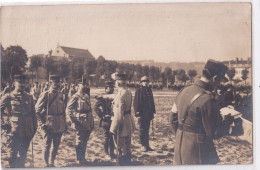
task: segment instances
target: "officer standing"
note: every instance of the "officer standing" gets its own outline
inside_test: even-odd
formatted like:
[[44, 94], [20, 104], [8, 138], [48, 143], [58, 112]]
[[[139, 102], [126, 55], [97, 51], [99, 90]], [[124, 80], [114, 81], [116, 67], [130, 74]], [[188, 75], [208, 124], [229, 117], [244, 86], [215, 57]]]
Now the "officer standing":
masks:
[[[42, 130], [44, 141], [44, 158], [46, 165], [47, 166], [54, 167], [54, 163], [58, 150], [59, 147], [62, 134], [66, 129], [65, 110], [65, 104], [63, 100], [63, 93], [60, 92], [60, 76], [56, 75], [51, 75], [50, 78], [50, 89], [42, 93], [41, 94], [35, 106], [35, 109], [39, 119], [40, 119], [40, 125]], [[52, 145], [51, 160], [49, 164], [49, 159], [50, 151], [51, 143]]]
[[114, 91], [114, 82], [112, 81], [106, 81], [105, 84], [105, 91], [106, 95], [99, 96], [95, 96], [96, 100], [97, 100], [95, 104], [95, 111], [99, 118], [100, 118], [100, 122], [99, 125], [103, 127], [105, 139], [104, 146], [105, 153], [110, 156], [111, 160], [115, 158], [114, 149], [114, 145], [113, 138], [109, 130], [110, 130], [111, 122], [111, 117], [113, 116], [112, 103], [113, 100], [115, 96], [113, 93]]
[[175, 164], [182, 164], [186, 165], [197, 164], [215, 164], [220, 161], [213, 143], [213, 139], [218, 138], [224, 135], [227, 131], [228, 127], [233, 121], [233, 117], [229, 116], [223, 119], [220, 114], [215, 97], [212, 93], [222, 81], [226, 80], [225, 75], [227, 71], [227, 67], [223, 63], [212, 60], [208, 60], [203, 70], [202, 77], [193, 84], [184, 88], [177, 96], [173, 105], [172, 109], [171, 122], [174, 122], [174, 118], [178, 120], [178, 127], [176, 132], [175, 155]]
[[85, 158], [86, 149], [86, 145], [92, 130], [93, 130], [94, 126], [94, 121], [92, 113], [90, 99], [87, 93], [88, 91], [88, 87], [87, 87], [85, 82], [81, 79], [79, 83], [78, 84], [78, 88], [77, 92], [73, 95], [68, 103], [66, 110], [66, 114], [69, 116], [72, 123], [72, 128], [76, 130], [76, 149], [77, 161], [79, 165], [86, 165], [87, 162]]
[[126, 88], [126, 74], [118, 73], [116, 75], [116, 86], [118, 89], [118, 91], [113, 101], [113, 110], [114, 116], [112, 117], [112, 121], [110, 129], [110, 132], [114, 135], [113, 138], [117, 145], [118, 155], [118, 161], [119, 165], [125, 165], [131, 162], [131, 135], [134, 131], [135, 130], [135, 126], [133, 118], [131, 114], [132, 95], [130, 90]]
[[[14, 81], [15, 89], [11, 92], [4, 95], [1, 100], [1, 111], [2, 115], [1, 116], [4, 120], [1, 121], [5, 123], [3, 123], [2, 128], [7, 130], [8, 140], [8, 147], [10, 155], [9, 164], [10, 168], [23, 167], [25, 163], [26, 159], [27, 151], [31, 141], [37, 129], [37, 121], [35, 113], [33, 98], [30, 94], [26, 93], [24, 90], [26, 83], [26, 75], [14, 75]], [[20, 159], [17, 159], [18, 152], [20, 156]], [[7, 109], [7, 113], [3, 112]]]
[[151, 120], [153, 120], [155, 112], [155, 107], [153, 95], [151, 88], [147, 85], [149, 85], [149, 80], [147, 76], [143, 76], [141, 79], [141, 87], [137, 88], [135, 92], [134, 103], [134, 107], [135, 115], [138, 119], [138, 122], [140, 126], [140, 140], [143, 147], [143, 149], [142, 150], [146, 152], [149, 151], [153, 151], [149, 144], [149, 134], [150, 124]]
[[39, 97], [41, 92], [39, 86], [38, 87], [38, 82], [35, 82], [33, 88], [31, 88], [31, 92], [30, 92], [33, 97], [34, 103], [36, 103]]

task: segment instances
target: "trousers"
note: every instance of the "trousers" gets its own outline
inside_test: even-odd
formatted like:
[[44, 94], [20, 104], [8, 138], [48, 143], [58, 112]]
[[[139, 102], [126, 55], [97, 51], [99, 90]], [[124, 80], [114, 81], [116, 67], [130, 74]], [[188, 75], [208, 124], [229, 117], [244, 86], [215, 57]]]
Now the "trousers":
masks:
[[44, 133], [44, 159], [46, 164], [49, 165], [49, 160], [51, 145], [52, 145], [51, 157], [51, 161], [50, 163], [53, 164], [54, 164], [55, 159], [58, 152], [58, 150], [60, 143], [62, 135], [62, 133], [45, 132]]
[[150, 124], [151, 120], [146, 120], [141, 118], [140, 123], [140, 141], [142, 145], [142, 146], [147, 147], [149, 147], [149, 134]]
[[109, 130], [110, 130], [110, 126], [105, 126], [103, 127], [105, 140], [104, 145], [105, 152], [111, 154], [109, 155], [114, 154], [114, 146], [113, 137]]
[[[9, 136], [7, 140], [8, 144], [7, 144], [10, 156], [9, 159], [9, 164], [10, 168], [13, 168], [24, 167], [24, 166], [26, 159], [27, 153], [30, 143], [31, 140], [33, 136], [20, 136], [12, 134], [12, 135]], [[21, 159], [17, 159], [17, 155], [19, 152], [20, 158]]]
[[91, 133], [91, 130], [80, 130], [76, 131], [76, 152], [77, 160], [85, 160], [85, 156], [86, 150], [87, 141], [89, 140], [89, 137]]

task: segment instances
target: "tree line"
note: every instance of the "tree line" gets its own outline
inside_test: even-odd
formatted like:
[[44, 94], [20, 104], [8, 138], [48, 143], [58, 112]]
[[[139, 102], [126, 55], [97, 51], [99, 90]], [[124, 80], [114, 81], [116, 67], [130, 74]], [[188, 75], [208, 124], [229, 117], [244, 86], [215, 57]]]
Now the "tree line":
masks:
[[[97, 87], [99, 85], [101, 80], [111, 79], [111, 74], [117, 71], [126, 73], [129, 81], [136, 82], [140, 81], [141, 77], [145, 75], [149, 77], [151, 82], [161, 82], [165, 86], [171, 85], [177, 82], [185, 84], [189, 79], [189, 82], [193, 82], [195, 77], [197, 76], [197, 70], [191, 69], [186, 73], [184, 69], [173, 70], [172, 68], [166, 67], [163, 71], [161, 68], [153, 66], [143, 66], [139, 64], [120, 63], [116, 61], [112, 60], [106, 60], [104, 56], [99, 56], [97, 59], [88, 61], [85, 57], [77, 57], [70, 59], [63, 57], [58, 59], [51, 56], [51, 50], [48, 55], [33, 55], [28, 58], [26, 51], [20, 46], [10, 46], [5, 49], [1, 45], [1, 54], [2, 58], [1, 63], [2, 69], [1, 75], [2, 81], [13, 81], [13, 75], [23, 72], [28, 71], [35, 75], [34, 79], [38, 80], [43, 79], [48, 80], [49, 74], [58, 74], [62, 77], [64, 81], [69, 82], [75, 82], [75, 80], [82, 78], [82, 74], [86, 78], [96, 83]], [[230, 69], [228, 74], [231, 81], [235, 75], [235, 69]], [[242, 71], [242, 79], [246, 80], [248, 76], [248, 70], [244, 70], [246, 71]]]

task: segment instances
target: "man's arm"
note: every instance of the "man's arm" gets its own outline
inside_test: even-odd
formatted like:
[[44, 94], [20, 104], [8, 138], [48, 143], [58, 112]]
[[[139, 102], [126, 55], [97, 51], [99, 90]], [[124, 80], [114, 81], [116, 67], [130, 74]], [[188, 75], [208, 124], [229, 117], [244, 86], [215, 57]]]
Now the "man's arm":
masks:
[[155, 114], [156, 113], [154, 100], [153, 93], [151, 89], [150, 88], [151, 96], [151, 100], [152, 104], [151, 102], [152, 106], [152, 112]]
[[44, 106], [47, 110], [46, 106], [47, 108], [48, 92], [46, 91], [44, 92], [42, 92], [35, 105], [35, 111], [38, 121], [39, 119], [40, 126], [42, 126], [42, 124], [45, 124], [46, 120], [45, 118], [46, 110], [44, 110]]
[[73, 115], [76, 111], [77, 103], [78, 99], [77, 96], [73, 95], [69, 101], [66, 108], [66, 114], [70, 119], [72, 123], [78, 122], [77, 121], [77, 120], [75, 116]]
[[103, 102], [103, 98], [101, 97], [96, 97], [96, 101], [97, 100], [94, 106], [94, 109], [99, 118], [102, 119], [103, 115], [103, 110], [102, 112], [103, 108], [102, 109]]
[[140, 105], [140, 88], [137, 88], [135, 92], [134, 101], [134, 105], [133, 103], [135, 114], [136, 117], [140, 117], [140, 110], [141, 112]]

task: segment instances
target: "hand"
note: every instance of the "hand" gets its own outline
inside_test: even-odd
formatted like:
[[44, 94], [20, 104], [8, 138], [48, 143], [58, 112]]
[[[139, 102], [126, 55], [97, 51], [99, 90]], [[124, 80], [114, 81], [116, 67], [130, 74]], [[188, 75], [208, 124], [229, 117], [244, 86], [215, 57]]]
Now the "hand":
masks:
[[79, 121], [75, 121], [74, 124], [79, 127], [81, 127], [81, 123]]
[[140, 126], [141, 120], [141, 118], [139, 117], [137, 117], [137, 121]]
[[10, 132], [12, 127], [11, 126], [11, 125], [7, 123], [2, 125], [2, 129], [7, 130], [5, 131]]
[[230, 115], [232, 114], [229, 114], [225, 116], [223, 120], [223, 123], [227, 126], [231, 125], [234, 121], [234, 117], [232, 116]]
[[45, 124], [44, 123], [41, 127], [45, 132], [49, 132], [50, 128]]

